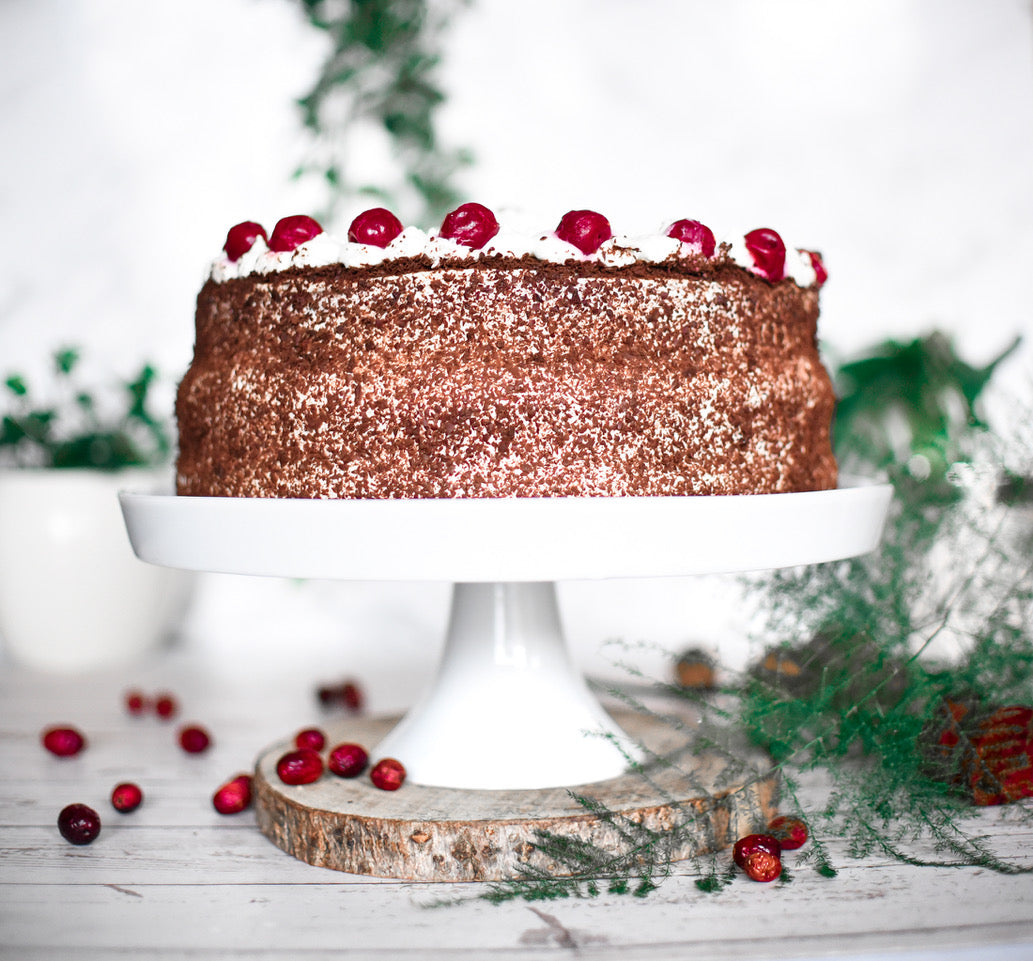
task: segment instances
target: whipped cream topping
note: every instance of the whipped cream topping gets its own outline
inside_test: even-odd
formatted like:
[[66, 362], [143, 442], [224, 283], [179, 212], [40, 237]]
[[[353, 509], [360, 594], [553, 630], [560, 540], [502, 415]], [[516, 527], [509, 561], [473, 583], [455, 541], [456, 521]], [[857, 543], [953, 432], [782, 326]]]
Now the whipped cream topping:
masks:
[[[425, 256], [435, 265], [474, 262], [488, 256], [522, 257], [529, 256], [550, 263], [593, 262], [614, 267], [631, 266], [638, 263], [655, 264], [697, 256], [692, 247], [666, 235], [666, 227], [645, 236], [615, 235], [592, 254], [587, 255], [552, 232], [538, 234], [502, 226], [498, 233], [480, 249], [472, 249], [435, 233], [409, 226], [385, 248], [338, 239], [325, 231], [291, 251], [272, 252], [261, 237], [257, 238], [252, 248], [235, 261], [223, 255], [212, 264], [211, 278], [220, 282], [256, 274], [270, 274], [292, 267], [314, 267], [341, 264], [348, 267], [370, 267], [389, 261]], [[787, 242], [784, 277], [804, 288], [812, 286], [818, 281], [810, 256]], [[752, 256], [746, 247], [743, 234], [718, 235], [717, 259], [724, 256], [748, 271], [756, 273]]]

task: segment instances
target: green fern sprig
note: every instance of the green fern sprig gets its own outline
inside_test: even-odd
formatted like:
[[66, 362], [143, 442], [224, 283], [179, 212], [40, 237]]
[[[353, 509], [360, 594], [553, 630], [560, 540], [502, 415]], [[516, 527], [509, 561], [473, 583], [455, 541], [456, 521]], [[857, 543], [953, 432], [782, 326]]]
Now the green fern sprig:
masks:
[[[468, 0], [448, 0], [432, 3], [427, 0], [300, 0], [309, 24], [326, 34], [332, 47], [311, 89], [298, 102], [303, 124], [315, 138], [311, 156], [295, 171], [295, 177], [318, 176], [327, 190], [328, 204], [319, 217], [330, 221], [340, 206], [363, 197], [394, 206], [409, 221], [429, 228], [459, 201], [455, 176], [473, 161], [469, 150], [444, 147], [437, 132], [436, 113], [446, 96], [436, 80], [441, 62], [442, 37], [450, 22]], [[355, 139], [374, 129], [390, 142], [397, 169], [384, 171], [374, 182], [357, 179], [353, 161]]]

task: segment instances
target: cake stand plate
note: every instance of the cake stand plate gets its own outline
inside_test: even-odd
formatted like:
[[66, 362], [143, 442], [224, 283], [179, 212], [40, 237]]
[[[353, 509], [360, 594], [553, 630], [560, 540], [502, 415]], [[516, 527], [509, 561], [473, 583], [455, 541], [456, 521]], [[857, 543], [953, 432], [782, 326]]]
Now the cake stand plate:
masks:
[[134, 550], [141, 559], [164, 566], [203, 571], [298, 578], [491, 582], [674, 576], [767, 569], [822, 562], [865, 553], [877, 544], [891, 491], [889, 485], [848, 482], [831, 491], [746, 496], [382, 500], [378, 501], [198, 497], [123, 492], [121, 500]]
[[[274, 744], [259, 762], [259, 822], [278, 845], [304, 859], [362, 873], [449, 880], [458, 876], [440, 844], [483, 852], [467, 868], [479, 877], [507, 876], [523, 843], [505, 825], [532, 820], [554, 832], [561, 823], [573, 832], [605, 830], [602, 822], [582, 808], [538, 810], [543, 791], [565, 796], [569, 786], [592, 785], [594, 799], [637, 820], [674, 817], [666, 808], [710, 812], [701, 821], [696, 851], [723, 844], [723, 825], [739, 803], [762, 816], [774, 793], [771, 784], [725, 784], [718, 798], [701, 773], [712, 769], [717, 759], [696, 754], [691, 765], [703, 780], [686, 778], [636, 802], [628, 799], [629, 781], [651, 783], [628, 767], [649, 764], [671, 749], [683, 757], [692, 745], [662, 743], [665, 724], [640, 719], [633, 734], [606, 713], [569, 656], [561, 626], [554, 582], [560, 579], [669, 576], [779, 568], [841, 559], [870, 551], [878, 543], [892, 491], [888, 485], [849, 483], [834, 491], [725, 497], [376, 501], [193, 498], [125, 492], [120, 497], [132, 544], [140, 559], [164, 566], [255, 575], [351, 579], [448, 580], [454, 583], [450, 617], [440, 667], [427, 693], [399, 723], [340, 735], [365, 744], [374, 758], [392, 756], [403, 762], [409, 778], [394, 800], [370, 787], [327, 776], [315, 786], [288, 789], [275, 778], [275, 761], [285, 747]], [[424, 792], [443, 789], [452, 802], [437, 834], [429, 829], [435, 818], [404, 807], [405, 798], [420, 795], [428, 810], [440, 810]], [[396, 858], [381, 853], [378, 838], [401, 838], [437, 837], [428, 849], [401, 842]], [[507, 792], [511, 797], [489, 812], [475, 801], [487, 792]], [[510, 854], [482, 854], [504, 836]], [[427, 864], [415, 852], [433, 851]]]

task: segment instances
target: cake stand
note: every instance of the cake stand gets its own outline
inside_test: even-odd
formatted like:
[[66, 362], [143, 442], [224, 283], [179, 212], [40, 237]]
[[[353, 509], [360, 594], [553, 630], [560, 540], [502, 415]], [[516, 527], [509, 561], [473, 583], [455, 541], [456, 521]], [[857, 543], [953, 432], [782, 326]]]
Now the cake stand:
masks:
[[701, 818], [699, 835], [678, 857], [721, 845], [774, 805], [777, 783], [762, 779], [743, 792], [724, 782], [711, 757], [692, 756], [688, 776], [684, 764], [692, 745], [661, 722], [631, 715], [615, 720], [604, 710], [569, 657], [560, 623], [554, 583], [559, 580], [673, 576], [757, 570], [825, 562], [865, 554], [878, 544], [891, 494], [889, 485], [846, 481], [838, 490], [789, 494], [671, 498], [539, 498], [369, 501], [190, 497], [124, 492], [119, 496], [133, 549], [144, 562], [190, 570], [282, 577], [376, 580], [446, 580], [453, 583], [451, 610], [440, 667], [426, 694], [401, 721], [353, 720], [330, 736], [371, 745], [371, 757], [398, 757], [409, 773], [402, 791], [379, 792], [364, 779], [349, 781], [327, 776], [315, 785], [287, 787], [275, 775], [275, 760], [291, 746], [289, 739], [270, 747], [257, 762], [258, 824], [282, 848], [310, 863], [381, 876], [454, 880], [511, 877], [534, 860], [534, 832], [544, 829], [605, 843], [614, 824], [590, 815], [574, 795], [589, 794], [639, 823], [672, 826], [672, 819]]

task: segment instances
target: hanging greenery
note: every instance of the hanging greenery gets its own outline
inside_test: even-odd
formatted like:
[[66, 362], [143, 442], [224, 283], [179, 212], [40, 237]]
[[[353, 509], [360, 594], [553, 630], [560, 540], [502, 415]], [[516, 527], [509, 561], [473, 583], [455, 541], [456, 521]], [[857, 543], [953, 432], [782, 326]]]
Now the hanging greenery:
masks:
[[[744, 671], [715, 667], [724, 685], [654, 682], [653, 695], [682, 700], [701, 718], [698, 736], [711, 752], [736, 733], [761, 748], [768, 759], [751, 773], [739, 762], [745, 789], [777, 770], [783, 785], [783, 809], [809, 823], [812, 840], [793, 855], [793, 872], [810, 867], [823, 877], [837, 874], [828, 842], [844, 842], [851, 857], [880, 853], [910, 864], [973, 865], [1011, 874], [1030, 870], [1018, 860], [988, 847], [976, 815], [981, 808], [1033, 797], [1033, 483], [1033, 417], [1017, 415], [1015, 437], [992, 433], [979, 412], [979, 398], [994, 369], [1015, 345], [983, 369], [965, 364], [947, 336], [936, 334], [904, 343], [889, 341], [839, 368], [841, 404], [836, 429], [838, 459], [862, 477], [884, 472], [896, 491], [882, 543], [872, 554], [850, 560], [772, 572], [748, 579], [749, 594], [762, 618], [763, 653]], [[622, 850], [574, 849], [548, 834], [538, 840], [569, 876], [547, 876], [539, 872], [492, 886], [488, 899], [582, 897], [609, 892], [645, 895], [672, 871], [665, 854], [679, 840], [626, 823]], [[737, 876], [727, 850], [696, 858], [697, 886], [704, 891], [719, 891]], [[612, 692], [630, 707], [652, 710], [619, 686]], [[1031, 823], [1033, 807], [1016, 804], [1007, 813]], [[812, 782], [824, 784], [824, 801], [814, 806]], [[584, 796], [585, 809], [598, 813], [599, 802]]]
[[[316, 137], [312, 155], [296, 170], [296, 177], [319, 176], [328, 190], [328, 205], [321, 217], [329, 221], [341, 206], [363, 196], [395, 208], [407, 221], [429, 228], [460, 201], [454, 180], [461, 169], [471, 162], [469, 151], [443, 146], [437, 132], [434, 116], [446, 97], [438, 82], [443, 37], [447, 26], [468, 0], [300, 0], [310, 25], [326, 33], [332, 47], [312, 88], [299, 101], [304, 125]], [[377, 131], [389, 141], [396, 168], [367, 181], [355, 172], [352, 157], [357, 139]]]

